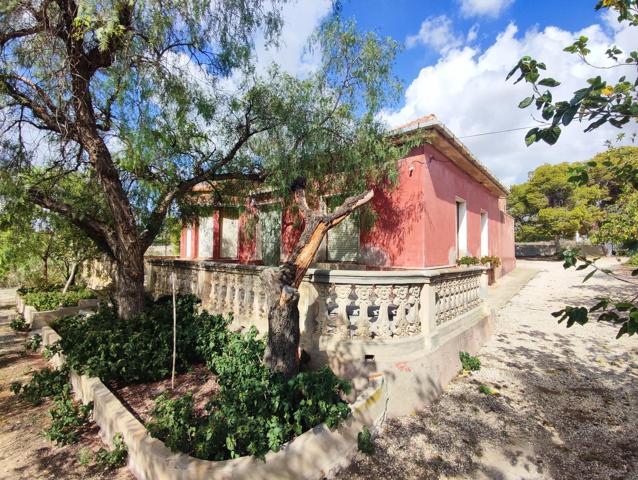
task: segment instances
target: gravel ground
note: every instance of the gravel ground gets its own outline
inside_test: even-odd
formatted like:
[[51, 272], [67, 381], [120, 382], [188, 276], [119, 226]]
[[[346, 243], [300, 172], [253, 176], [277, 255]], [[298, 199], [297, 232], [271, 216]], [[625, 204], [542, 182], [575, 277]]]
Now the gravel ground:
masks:
[[[609, 479], [638, 480], [638, 337], [615, 339], [617, 327], [594, 323], [584, 327], [576, 326], [568, 330], [549, 314], [567, 304], [593, 304], [603, 288], [612, 288], [617, 293], [627, 290], [627, 286], [604, 275], [596, 276], [583, 285], [584, 272], [564, 271], [560, 262], [520, 262], [518, 267], [535, 268], [541, 270], [508, 304], [497, 310], [497, 331], [480, 352], [482, 367], [479, 372], [457, 377], [435, 404], [425, 411], [388, 421], [375, 443], [377, 452], [370, 456], [358, 453], [350, 467], [336, 477], [343, 479]], [[495, 391], [494, 396], [479, 393], [479, 385], [486, 385]]]
[[92, 422], [81, 436], [79, 443], [59, 448], [45, 438], [43, 431], [50, 423], [48, 411], [52, 404], [51, 399], [38, 406], [32, 406], [9, 391], [10, 383], [15, 380], [28, 381], [31, 372], [46, 367], [47, 363], [40, 354], [24, 354], [24, 342], [27, 334], [16, 334], [10, 329], [8, 324], [16, 312], [7, 307], [14, 294], [5, 290], [0, 290], [0, 479], [15, 480], [19, 479], [32, 480], [38, 479], [91, 480], [135, 480], [132, 475], [125, 466], [112, 472], [102, 472], [94, 465], [84, 466], [78, 461], [81, 449], [97, 450], [105, 445], [101, 442], [97, 426]]

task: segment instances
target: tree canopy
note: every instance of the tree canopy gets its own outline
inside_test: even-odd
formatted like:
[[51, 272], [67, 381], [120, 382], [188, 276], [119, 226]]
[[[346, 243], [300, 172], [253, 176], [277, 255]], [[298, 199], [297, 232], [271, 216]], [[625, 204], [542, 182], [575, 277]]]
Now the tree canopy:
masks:
[[[291, 180], [303, 174], [309, 187], [342, 187], [350, 191], [361, 190], [372, 177], [387, 173], [399, 151], [387, 138], [375, 115], [395, 97], [398, 84], [390, 72], [397, 45], [372, 33], [362, 34], [335, 14], [320, 28], [309, 47], [316, 50], [321, 60], [317, 70], [303, 78], [296, 78], [274, 66], [264, 71], [255, 67], [254, 38], [258, 32], [269, 46], [276, 45], [281, 25], [281, 1], [248, 0], [181, 1], [85, 0], [11, 0], [0, 8], [0, 110], [3, 116], [2, 171], [18, 192], [43, 208], [58, 214], [86, 233], [117, 265], [119, 313], [126, 318], [139, 311], [143, 302], [143, 253], [154, 240], [171, 208], [186, 208], [185, 198], [195, 185], [208, 181], [221, 194], [230, 181], [234, 195], [263, 183], [281, 194], [288, 193]], [[89, 198], [68, 191], [63, 179], [77, 173]]]
[[628, 228], [629, 224], [636, 224], [635, 216], [630, 215], [631, 199], [636, 190], [626, 181], [614, 174], [614, 167], [633, 165], [638, 169], [638, 147], [619, 147], [599, 154], [587, 162], [564, 163], [553, 165], [542, 165], [529, 174], [528, 182], [512, 186], [508, 202], [509, 211], [516, 220], [516, 241], [553, 240], [558, 237], [563, 238], [571, 238], [578, 232], [584, 235], [591, 235], [594, 242], [607, 242], [620, 243], [635, 237], [635, 231]]

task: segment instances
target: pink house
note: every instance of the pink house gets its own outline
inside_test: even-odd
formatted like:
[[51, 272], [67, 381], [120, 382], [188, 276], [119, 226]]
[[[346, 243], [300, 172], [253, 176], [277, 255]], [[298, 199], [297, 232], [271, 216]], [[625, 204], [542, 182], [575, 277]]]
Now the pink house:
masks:
[[[508, 191], [437, 118], [431, 115], [420, 118], [397, 129], [394, 133], [422, 136], [423, 142], [399, 162], [399, 183], [392, 189], [377, 188], [371, 205], [375, 213], [373, 222], [362, 221], [361, 215], [354, 215], [330, 232], [317, 257], [317, 265], [328, 268], [391, 269], [416, 269], [450, 267], [462, 256], [499, 256], [503, 265], [494, 273], [499, 277], [515, 268], [513, 219], [506, 213], [506, 199]], [[231, 206], [218, 209], [182, 230], [180, 254], [181, 259], [206, 259], [247, 264], [277, 264], [286, 259], [302, 231], [298, 220], [276, 200], [266, 194], [256, 194], [251, 204], [255, 207], [242, 212]], [[324, 198], [324, 208], [331, 208], [331, 198]]]

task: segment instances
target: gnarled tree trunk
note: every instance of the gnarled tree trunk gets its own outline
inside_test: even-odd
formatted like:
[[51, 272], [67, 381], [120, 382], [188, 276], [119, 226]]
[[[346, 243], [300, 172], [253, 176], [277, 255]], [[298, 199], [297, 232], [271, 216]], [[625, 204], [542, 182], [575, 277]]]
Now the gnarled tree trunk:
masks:
[[277, 269], [269, 269], [262, 273], [262, 279], [265, 283], [268, 298], [272, 299], [269, 308], [268, 321], [269, 325], [268, 340], [264, 361], [272, 370], [282, 373], [287, 378], [294, 376], [299, 371], [299, 360], [298, 351], [300, 340], [299, 313], [298, 308], [299, 294], [298, 289], [320, 246], [327, 232], [340, 223], [353, 211], [370, 201], [374, 194], [372, 190], [346, 199], [343, 204], [330, 214], [326, 214], [310, 209], [306, 203], [303, 185], [293, 186], [295, 198], [305, 222], [304, 230], [287, 262]]
[[115, 297], [117, 305], [119, 318], [126, 320], [132, 319], [143, 311], [145, 301], [144, 278], [144, 264], [143, 255], [138, 256], [132, 255], [127, 259], [117, 263], [115, 273]]

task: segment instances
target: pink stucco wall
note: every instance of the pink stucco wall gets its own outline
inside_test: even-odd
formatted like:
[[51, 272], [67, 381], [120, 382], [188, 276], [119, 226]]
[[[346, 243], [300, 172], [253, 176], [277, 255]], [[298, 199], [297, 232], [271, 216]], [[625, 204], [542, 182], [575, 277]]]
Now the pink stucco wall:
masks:
[[[481, 257], [481, 211], [488, 214], [488, 254], [499, 256], [502, 260], [503, 265], [498, 274], [505, 274], [515, 268], [513, 219], [505, 212], [506, 200], [495, 195], [429, 144], [414, 149], [406, 158], [399, 162], [398, 181], [395, 186], [381, 185], [376, 187], [372, 205], [376, 213], [376, 220], [370, 229], [362, 228], [360, 236], [360, 262], [370, 268], [423, 268], [455, 265], [457, 254], [456, 200], [464, 200], [467, 210], [467, 239], [468, 255]], [[285, 259], [290, 252], [301, 234], [302, 224], [288, 209], [284, 209], [282, 221], [282, 254]], [[255, 239], [245, 234], [244, 229], [249, 213], [245, 212], [240, 216], [239, 263], [255, 263]], [[219, 216], [217, 211], [214, 216], [214, 238], [213, 259], [219, 259]], [[185, 229], [182, 233], [181, 257], [185, 256]], [[197, 255], [197, 235], [195, 231], [192, 251]]]

